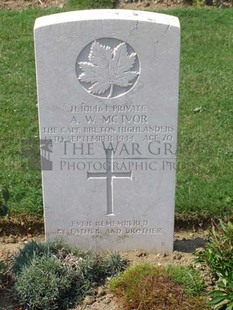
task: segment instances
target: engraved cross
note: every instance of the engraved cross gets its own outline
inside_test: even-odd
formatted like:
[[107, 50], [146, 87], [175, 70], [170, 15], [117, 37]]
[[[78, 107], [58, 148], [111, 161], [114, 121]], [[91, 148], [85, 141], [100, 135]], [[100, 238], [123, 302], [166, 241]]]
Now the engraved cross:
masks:
[[131, 171], [127, 172], [114, 172], [113, 169], [113, 158], [112, 149], [105, 149], [106, 157], [106, 172], [100, 172], [96, 173], [92, 172], [87, 172], [87, 179], [106, 179], [106, 183], [107, 201], [107, 216], [114, 215], [113, 210], [113, 179], [126, 178], [128, 178], [132, 180], [132, 173]]

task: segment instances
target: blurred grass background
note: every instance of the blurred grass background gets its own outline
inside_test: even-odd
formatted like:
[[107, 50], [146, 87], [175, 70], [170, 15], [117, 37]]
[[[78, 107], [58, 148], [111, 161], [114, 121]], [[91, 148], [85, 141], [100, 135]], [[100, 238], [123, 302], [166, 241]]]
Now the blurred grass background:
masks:
[[[180, 8], [173, 10], [164, 10], [159, 12], [177, 16], [180, 20], [182, 31], [179, 118], [179, 132], [176, 199], [176, 219], [184, 221], [193, 220], [201, 224], [208, 220], [221, 217], [232, 217], [233, 213], [233, 87], [232, 79], [233, 69], [233, 9], [199, 8]], [[39, 155], [38, 124], [35, 71], [33, 43], [33, 28], [35, 19], [39, 16], [78, 9], [91, 8], [112, 8], [116, 4], [111, 0], [93, 1], [89, 0], [71, 1], [62, 9], [29, 9], [22, 11], [0, 11], [0, 131], [0, 185], [8, 189], [10, 193], [10, 198], [8, 204], [11, 214], [15, 216], [29, 215], [41, 218], [43, 213], [42, 201], [41, 178], [39, 169], [32, 169], [25, 153], [25, 141], [34, 141], [35, 154]], [[39, 166], [39, 156], [35, 155], [35, 160]]]

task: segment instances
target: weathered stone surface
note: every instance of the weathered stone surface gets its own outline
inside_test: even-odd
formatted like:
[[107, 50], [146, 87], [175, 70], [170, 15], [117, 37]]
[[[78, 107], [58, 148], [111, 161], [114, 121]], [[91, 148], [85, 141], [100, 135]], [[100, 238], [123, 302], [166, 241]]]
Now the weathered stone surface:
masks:
[[35, 25], [35, 45], [40, 128], [46, 238], [50, 240], [60, 238], [85, 249], [90, 248], [98, 251], [105, 250], [131, 250], [135, 249], [169, 253], [173, 248], [173, 240], [177, 125], [180, 29], [178, 19], [172, 16], [146, 12], [118, 10], [95, 10], [65, 13], [37, 18]]

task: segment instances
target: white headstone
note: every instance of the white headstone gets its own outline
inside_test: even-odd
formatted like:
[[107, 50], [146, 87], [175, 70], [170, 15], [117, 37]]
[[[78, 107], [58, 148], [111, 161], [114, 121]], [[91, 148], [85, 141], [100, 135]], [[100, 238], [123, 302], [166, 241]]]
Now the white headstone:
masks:
[[65, 13], [37, 18], [35, 25], [35, 45], [42, 166], [46, 240], [63, 239], [84, 249], [100, 250], [132, 250], [136, 249], [170, 253], [173, 249], [176, 147], [177, 133], [178, 91], [180, 34], [179, 22], [176, 17], [148, 12], [119, 10], [92, 10]]

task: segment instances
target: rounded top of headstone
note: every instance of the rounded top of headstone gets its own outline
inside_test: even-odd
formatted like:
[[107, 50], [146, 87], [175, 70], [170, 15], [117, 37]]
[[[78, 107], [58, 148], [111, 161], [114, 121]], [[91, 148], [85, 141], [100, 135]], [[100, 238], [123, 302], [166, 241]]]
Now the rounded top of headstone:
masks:
[[161, 24], [166, 24], [172, 27], [180, 27], [178, 18], [174, 16], [163, 14], [150, 12], [131, 10], [106, 9], [97, 9], [95, 10], [85, 10], [68, 12], [50, 15], [37, 18], [35, 24], [34, 29], [47, 26], [56, 24], [88, 20], [99, 20], [97, 19], [106, 20], [112, 20], [110, 19], [119, 20], [135, 20], [139, 21], [156, 23]]

